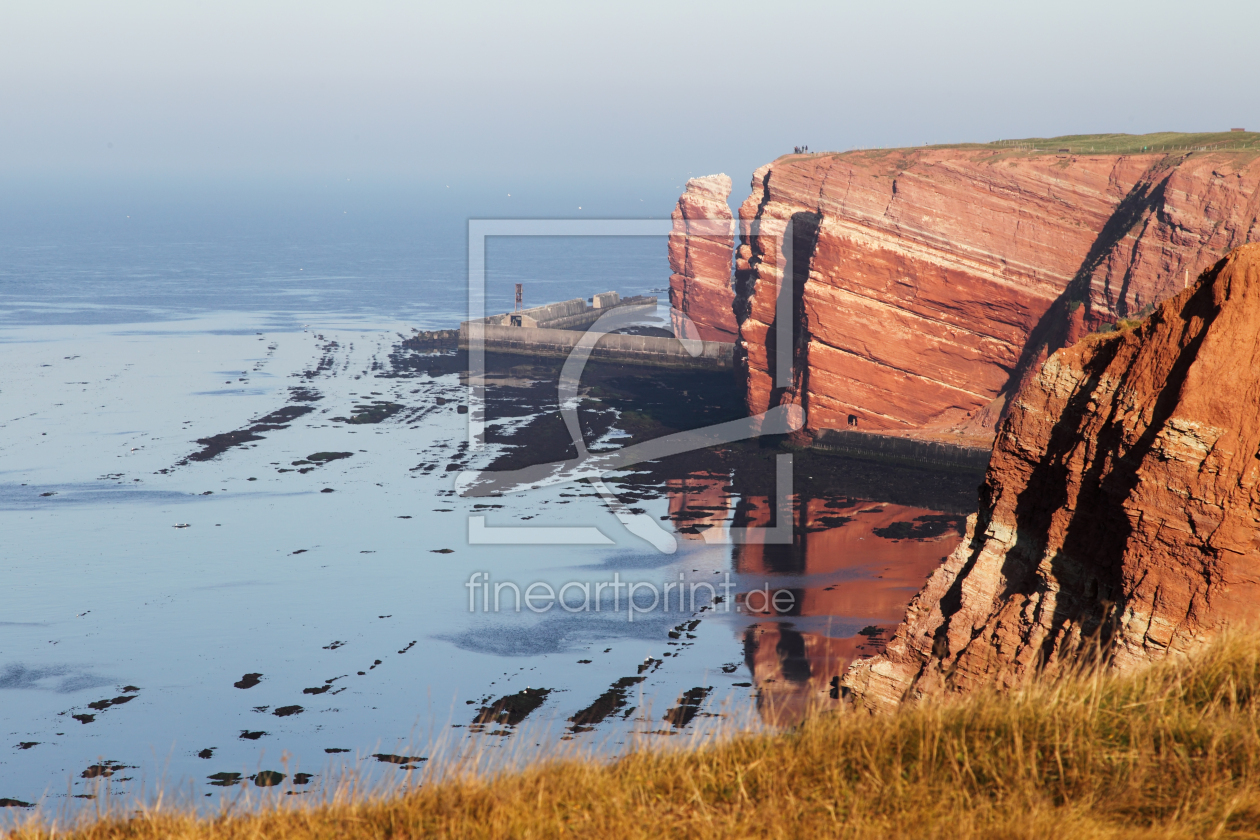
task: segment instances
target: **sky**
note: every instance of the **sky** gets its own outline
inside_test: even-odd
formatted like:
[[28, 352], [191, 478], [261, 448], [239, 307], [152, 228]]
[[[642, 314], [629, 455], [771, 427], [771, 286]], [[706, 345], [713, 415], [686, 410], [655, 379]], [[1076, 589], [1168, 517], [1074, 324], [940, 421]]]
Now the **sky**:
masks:
[[0, 14], [0, 180], [66, 187], [108, 180], [147, 185], [185, 181], [421, 184], [504, 197], [555, 196], [557, 208], [616, 194], [619, 210], [641, 201], [656, 208], [691, 176], [725, 171], [743, 194], [753, 169], [802, 143], [815, 151], [1109, 131], [1209, 130], [1260, 126], [1260, 96], [1255, 85], [1254, 33], [1260, 30], [1260, 5], [1253, 2], [924, 2], [814, 2], [452, 3], [305, 0], [72, 2], [67, 0], [4, 0]]

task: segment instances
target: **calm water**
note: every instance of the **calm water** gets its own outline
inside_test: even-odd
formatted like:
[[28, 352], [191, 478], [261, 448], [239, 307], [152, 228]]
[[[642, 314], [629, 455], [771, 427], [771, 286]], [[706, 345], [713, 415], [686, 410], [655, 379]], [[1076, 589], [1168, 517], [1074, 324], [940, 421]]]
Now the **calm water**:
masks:
[[[830, 680], [851, 657], [874, 650], [923, 579], [958, 540], [954, 525], [934, 527], [940, 510], [822, 492], [795, 497], [793, 545], [732, 547], [722, 538], [732, 521], [769, 525], [769, 499], [738, 493], [721, 471], [675, 475], [633, 501], [671, 534], [677, 551], [665, 555], [627, 531], [586, 485], [559, 486], [487, 500], [454, 496], [454, 476], [487, 464], [497, 450], [467, 454], [466, 388], [456, 373], [397, 371], [390, 356], [409, 329], [452, 326], [467, 310], [460, 225], [378, 230], [293, 221], [228, 226], [178, 216], [133, 231], [117, 220], [11, 227], [0, 240], [0, 725], [0, 797], [68, 809], [105, 794], [144, 797], [160, 787], [211, 805], [248, 787], [261, 796], [312, 794], [343, 770], [390, 781], [474, 752], [523, 759], [560, 745], [615, 753], [626, 745], [788, 717], [828, 697]], [[640, 294], [668, 284], [664, 239], [495, 240], [488, 251], [490, 312], [509, 308], [512, 283], [525, 282], [528, 303], [583, 297], [608, 289]], [[602, 609], [515, 611], [509, 589], [496, 613], [470, 579], [475, 572], [494, 583], [571, 585], [570, 601], [610, 581], [703, 583], [696, 601], [630, 613], [614, 588], [593, 599]], [[470, 539], [470, 529], [556, 525], [599, 528], [604, 545], [496, 545]], [[188, 460], [210, 436], [253, 429], [239, 444], [208, 460]], [[792, 591], [792, 607], [758, 613], [748, 605], [762, 587]], [[399, 407], [379, 423], [346, 422], [383, 403]], [[500, 394], [527, 393], [530, 383], [505, 378]]]

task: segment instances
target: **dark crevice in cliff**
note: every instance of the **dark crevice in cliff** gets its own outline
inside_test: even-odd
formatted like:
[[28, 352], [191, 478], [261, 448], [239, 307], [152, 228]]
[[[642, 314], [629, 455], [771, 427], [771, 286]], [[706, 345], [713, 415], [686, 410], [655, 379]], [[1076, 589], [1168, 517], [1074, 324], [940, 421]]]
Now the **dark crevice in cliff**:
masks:
[[[807, 398], [809, 383], [808, 347], [810, 336], [804, 305], [804, 293], [816, 247], [822, 214], [814, 212], [794, 213], [784, 234], [784, 239], [780, 251], [784, 258], [783, 275], [789, 282], [791, 312], [790, 317], [792, 332], [792, 382], [788, 387], [781, 386], [776, 377], [770, 396], [770, 406], [783, 404], [793, 393], [804, 407]], [[768, 367], [773, 377], [778, 369], [778, 307], [787, 303], [781, 293], [776, 306], [776, 315], [766, 334]]]
[[[761, 261], [764, 251], [760, 242], [760, 229], [762, 216], [771, 199], [770, 182], [773, 171], [768, 170], [762, 180], [762, 192], [756, 213], [745, 227], [741, 219], [740, 242], [741, 246], [747, 246], [750, 252], [747, 260], [748, 268], [743, 270], [736, 268], [734, 275], [735, 298], [732, 306], [737, 325], [741, 325], [750, 317], [757, 267]], [[741, 353], [737, 343], [736, 353]]]

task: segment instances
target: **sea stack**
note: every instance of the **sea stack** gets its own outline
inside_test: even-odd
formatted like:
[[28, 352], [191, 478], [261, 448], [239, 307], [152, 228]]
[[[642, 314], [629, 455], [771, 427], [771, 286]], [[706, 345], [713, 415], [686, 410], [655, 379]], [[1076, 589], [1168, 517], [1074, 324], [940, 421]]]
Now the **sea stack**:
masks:
[[673, 230], [669, 241], [670, 285], [670, 304], [675, 311], [686, 314], [691, 323], [675, 316], [674, 330], [677, 337], [731, 343], [736, 340], [737, 330], [732, 306], [734, 297], [731, 285], [734, 238], [734, 221], [727, 200], [732, 188], [732, 180], [725, 173], [690, 179], [672, 214]]
[[972, 690], [985, 684], [1015, 687], [1045, 667], [1101, 653], [1112, 668], [1122, 669], [1194, 650], [1227, 629], [1260, 618], [1260, 244], [1238, 248], [1135, 326], [1121, 321], [1118, 330], [1090, 336], [1050, 356], [1029, 379], [1001, 425], [981, 493], [979, 512], [970, 519], [966, 538], [916, 596], [884, 654], [851, 665], [844, 681], [862, 705], [873, 710], [893, 708], [904, 699]]

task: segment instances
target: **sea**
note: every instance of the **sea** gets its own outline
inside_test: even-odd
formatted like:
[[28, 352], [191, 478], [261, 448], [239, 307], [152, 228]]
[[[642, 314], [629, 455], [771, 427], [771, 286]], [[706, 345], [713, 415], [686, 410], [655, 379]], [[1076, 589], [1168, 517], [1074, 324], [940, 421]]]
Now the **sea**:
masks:
[[[844, 488], [791, 489], [787, 542], [731, 537], [735, 526], [772, 524], [775, 501], [740, 484], [734, 467], [680, 468], [630, 491], [635, 512], [657, 530], [649, 540], [585, 481], [521, 488], [494, 498], [461, 495], [459, 479], [492, 465], [508, 444], [469, 445], [469, 381], [447, 351], [408, 351], [402, 343], [417, 331], [452, 328], [469, 315], [468, 218], [526, 216], [505, 199], [458, 202], [436, 184], [422, 190], [133, 187], [79, 191], [67, 185], [11, 191], [0, 205], [0, 798], [0, 821], [33, 812], [70, 815], [87, 808], [181, 803], [209, 810], [317, 800], [347, 784], [404, 786], [566, 754], [611, 759], [629, 749], [676, 748], [741, 731], [789, 726], [811, 711], [844, 704], [836, 679], [850, 659], [879, 651], [910, 597], [958, 541], [971, 476], [917, 479], [949, 486], [939, 494], [908, 495], [886, 467], [831, 458], [825, 466]], [[611, 291], [666, 299], [669, 271], [665, 236], [506, 236], [486, 240], [485, 311], [509, 311], [520, 283], [528, 306]], [[495, 380], [503, 402], [517, 406], [495, 422], [506, 433], [532, 421], [539, 382], [509, 370]], [[627, 411], [622, 405], [591, 449], [615, 449]], [[669, 202], [638, 203], [629, 193], [623, 210], [667, 220]], [[582, 219], [586, 212], [555, 201], [546, 215]], [[798, 454], [794, 473], [805, 481], [814, 463]], [[862, 473], [861, 495], [844, 482]]]

